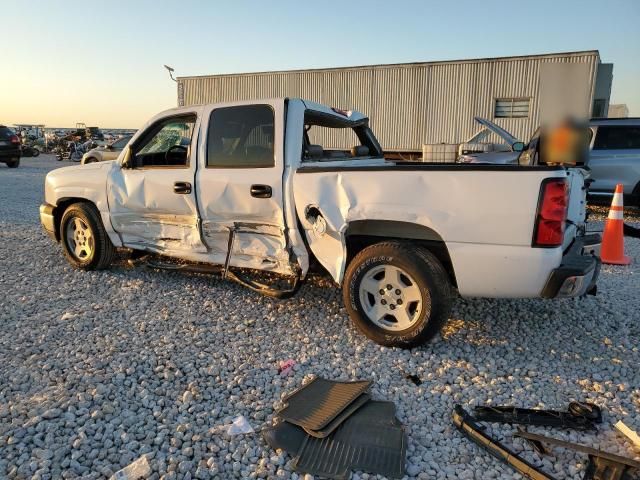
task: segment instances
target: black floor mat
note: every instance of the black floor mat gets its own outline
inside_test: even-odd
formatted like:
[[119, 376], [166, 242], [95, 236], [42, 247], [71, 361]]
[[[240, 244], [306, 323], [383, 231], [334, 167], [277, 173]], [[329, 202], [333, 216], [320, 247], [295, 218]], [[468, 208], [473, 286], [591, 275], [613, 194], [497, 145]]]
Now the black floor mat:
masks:
[[321, 431], [356, 399], [370, 387], [372, 381], [340, 382], [327, 380], [317, 377], [308, 384], [296, 390], [285, 398], [287, 406], [277, 412], [278, 416], [287, 421], [313, 431]]
[[273, 426], [265, 428], [262, 431], [263, 439], [274, 449], [280, 449], [285, 451], [294, 456], [296, 456], [305, 439], [308, 435], [301, 427], [285, 422], [281, 422]]
[[[393, 478], [401, 478], [404, 474], [406, 450], [406, 439], [402, 425], [395, 417], [395, 405], [391, 402], [369, 401], [341, 424], [331, 435], [325, 438], [305, 437], [293, 463], [294, 468], [299, 471], [335, 479], [348, 479], [351, 470], [360, 470]], [[294, 441], [288, 441], [289, 446], [294, 446]]]
[[328, 424], [321, 430], [312, 430], [304, 428], [305, 432], [314, 437], [319, 438], [323, 438], [331, 434], [334, 430], [357, 410], [369, 401], [371, 398], [369, 394], [364, 393], [357, 398], [349, 405]]

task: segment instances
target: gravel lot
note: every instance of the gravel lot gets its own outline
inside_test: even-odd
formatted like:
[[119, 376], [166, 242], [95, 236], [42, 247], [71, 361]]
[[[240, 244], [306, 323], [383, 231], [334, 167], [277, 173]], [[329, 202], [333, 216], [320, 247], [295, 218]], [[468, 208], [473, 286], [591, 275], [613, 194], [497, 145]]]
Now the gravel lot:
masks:
[[[349, 322], [338, 291], [324, 280], [314, 279], [293, 300], [276, 302], [231, 283], [204, 276], [150, 271], [120, 264], [105, 272], [74, 271], [63, 258], [61, 249], [42, 232], [38, 217], [45, 173], [62, 165], [47, 155], [25, 160], [17, 171], [0, 166], [0, 455], [0, 478], [106, 478], [144, 453], [151, 459], [153, 478], [304, 478], [291, 470], [286, 454], [278, 454], [266, 446], [259, 434], [228, 438], [218, 427], [243, 414], [256, 429], [271, 420], [283, 394], [316, 375], [334, 379], [375, 379], [374, 398], [394, 400], [408, 434], [408, 478], [507, 479], [520, 477], [462, 437], [449, 421], [453, 405], [508, 404], [563, 409], [570, 400], [590, 400], [605, 409], [605, 420], [597, 435], [539, 428], [530, 430], [595, 446], [638, 459], [640, 455], [612, 429], [618, 419], [640, 432], [640, 240], [626, 239], [626, 249], [636, 263], [629, 267], [604, 266], [598, 296], [577, 300], [459, 300], [441, 336], [423, 348], [407, 351], [379, 347], [356, 332]], [[525, 456], [561, 478], [581, 478], [586, 457], [555, 449], [556, 457]], [[276, 374], [279, 360], [296, 359], [295, 372], [284, 378]], [[518, 451], [531, 449], [511, 439], [511, 426], [493, 431]], [[420, 376], [425, 382], [418, 387], [404, 378], [404, 372]], [[352, 478], [377, 478], [360, 472]], [[602, 209], [592, 218], [602, 220]]]

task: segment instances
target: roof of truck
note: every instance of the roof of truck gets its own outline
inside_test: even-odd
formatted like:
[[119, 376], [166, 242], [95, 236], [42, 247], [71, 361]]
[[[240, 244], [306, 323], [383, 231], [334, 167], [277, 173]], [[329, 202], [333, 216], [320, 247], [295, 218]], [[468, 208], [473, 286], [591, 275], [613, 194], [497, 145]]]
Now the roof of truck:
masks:
[[173, 112], [177, 114], [183, 113], [187, 113], [202, 109], [208, 106], [218, 106], [222, 108], [229, 106], [254, 105], [263, 103], [268, 104], [287, 100], [292, 101], [301, 101], [305, 106], [307, 110], [310, 110], [336, 116], [347, 121], [356, 122], [360, 122], [369, 118], [362, 113], [354, 110], [346, 110], [328, 106], [306, 99], [291, 97], [275, 97], [273, 98], [262, 98], [237, 101], [219, 102], [213, 102], [202, 104], [196, 104], [187, 106], [177, 107], [165, 110], [160, 114], [165, 114], [169, 112]]

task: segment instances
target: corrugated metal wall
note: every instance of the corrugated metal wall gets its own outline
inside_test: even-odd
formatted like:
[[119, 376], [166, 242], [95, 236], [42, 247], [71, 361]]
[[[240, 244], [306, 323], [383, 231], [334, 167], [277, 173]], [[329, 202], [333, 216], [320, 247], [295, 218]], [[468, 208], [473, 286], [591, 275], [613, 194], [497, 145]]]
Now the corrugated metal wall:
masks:
[[[224, 75], [179, 78], [178, 90], [183, 97], [184, 105], [274, 97], [301, 97], [332, 106], [361, 111], [370, 117], [372, 127], [385, 150], [421, 150], [423, 143], [455, 143], [463, 141], [481, 129], [472, 117], [481, 116], [492, 120], [495, 98], [526, 97], [532, 98], [529, 118], [506, 118], [494, 119], [497, 123], [520, 139], [527, 140], [539, 124], [540, 64], [545, 63], [582, 63], [588, 66], [588, 75], [585, 80], [590, 97], [584, 99], [586, 111], [590, 111], [599, 55], [597, 51], [550, 55], [446, 62], [370, 66], [332, 69]], [[325, 146], [341, 146], [345, 138], [332, 138]]]

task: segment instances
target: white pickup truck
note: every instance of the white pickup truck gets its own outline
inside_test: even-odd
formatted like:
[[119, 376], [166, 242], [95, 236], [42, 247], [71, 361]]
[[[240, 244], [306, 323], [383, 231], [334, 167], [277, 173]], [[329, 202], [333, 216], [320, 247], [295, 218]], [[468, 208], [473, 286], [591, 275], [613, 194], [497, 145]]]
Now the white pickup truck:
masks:
[[[213, 269], [254, 289], [281, 298], [293, 294], [312, 266], [319, 265], [342, 289], [346, 310], [357, 327], [374, 341], [388, 346], [413, 347], [431, 338], [448, 317], [454, 294], [482, 297], [572, 297], [594, 292], [599, 269], [599, 235], [585, 235], [585, 171], [546, 166], [422, 164], [387, 161], [364, 115], [354, 111], [342, 111], [302, 99], [282, 98], [176, 108], [157, 115], [136, 133], [117, 160], [57, 169], [46, 175], [45, 202], [39, 209], [43, 228], [61, 244], [66, 258], [76, 267], [89, 270], [108, 267], [118, 246], [188, 261], [194, 270]], [[249, 279], [250, 270], [269, 271], [289, 278], [291, 287], [277, 289]], [[354, 145], [350, 150], [332, 150], [319, 145], [317, 139]]]

